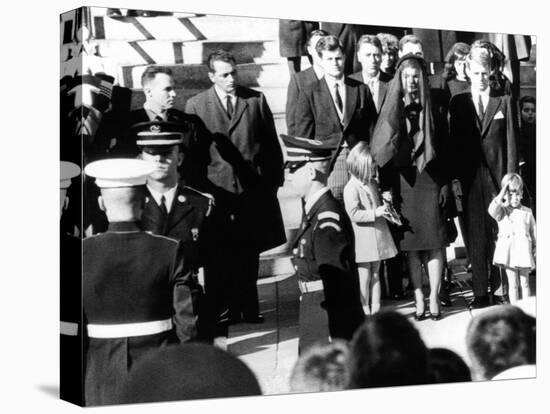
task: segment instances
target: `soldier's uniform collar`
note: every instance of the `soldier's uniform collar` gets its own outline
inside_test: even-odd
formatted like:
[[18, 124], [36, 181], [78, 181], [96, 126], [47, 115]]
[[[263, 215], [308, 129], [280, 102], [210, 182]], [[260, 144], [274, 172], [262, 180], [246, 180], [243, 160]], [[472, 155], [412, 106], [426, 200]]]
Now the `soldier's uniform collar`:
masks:
[[109, 222], [108, 232], [137, 232], [142, 231], [140, 222]]
[[313, 194], [306, 200], [305, 207], [304, 207], [306, 215], [309, 215], [310, 212], [313, 207], [317, 202], [329, 189], [328, 187], [323, 187], [323, 188], [319, 190]]

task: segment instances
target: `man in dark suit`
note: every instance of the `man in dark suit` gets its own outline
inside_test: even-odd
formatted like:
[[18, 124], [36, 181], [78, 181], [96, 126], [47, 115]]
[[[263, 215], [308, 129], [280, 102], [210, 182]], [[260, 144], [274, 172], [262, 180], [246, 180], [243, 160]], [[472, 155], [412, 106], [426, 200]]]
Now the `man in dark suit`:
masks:
[[287, 97], [285, 113], [287, 128], [287, 133], [291, 135], [295, 134], [295, 114], [299, 96], [304, 87], [308, 85], [316, 82], [323, 77], [323, 70], [320, 62], [320, 58], [316, 52], [315, 47], [319, 39], [324, 36], [328, 35], [327, 31], [321, 30], [312, 31], [307, 43], [307, 50], [312, 59], [312, 66], [305, 70], [297, 73], [291, 76], [287, 91]]
[[134, 363], [151, 350], [171, 344], [193, 340], [196, 336], [196, 301], [200, 288], [184, 265], [181, 244], [173, 239], [143, 231], [140, 222], [145, 201], [145, 178], [156, 168], [150, 162], [131, 159], [100, 160], [90, 164], [85, 169], [85, 174], [96, 179], [96, 185], [102, 190], [98, 201], [101, 209], [105, 211], [110, 225], [107, 232], [83, 239], [82, 282], [82, 290], [87, 339], [85, 393], [87, 405], [100, 405], [122, 403], [125, 399], [127, 376]]
[[179, 170], [180, 175], [189, 185], [198, 186], [204, 184], [200, 181], [206, 179], [206, 166], [208, 162], [208, 147], [201, 146], [208, 142], [204, 137], [206, 132], [204, 126], [198, 117], [183, 112], [175, 108], [176, 98], [176, 84], [171, 69], [163, 66], [151, 65], [146, 68], [141, 77], [141, 81], [145, 100], [142, 108], [131, 111], [127, 121], [120, 123], [123, 129], [120, 133], [120, 137], [113, 151], [114, 156], [133, 157], [140, 153], [135, 144], [135, 135], [131, 128], [134, 124], [153, 121], [177, 123], [179, 131], [184, 135], [180, 147], [193, 162], [182, 164]]
[[509, 95], [496, 95], [489, 85], [489, 77], [491, 73], [491, 58], [486, 49], [473, 47], [468, 56], [466, 71], [471, 83], [471, 89], [455, 95], [450, 101], [450, 124], [451, 142], [456, 163], [454, 167], [456, 177], [462, 184], [464, 216], [467, 232], [466, 242], [471, 261], [474, 299], [470, 307], [478, 308], [490, 305], [488, 293], [490, 270], [491, 276], [491, 292], [495, 303], [506, 302], [506, 298], [501, 295], [500, 277], [497, 269], [491, 265], [496, 234], [496, 223], [486, 212], [491, 201], [499, 191], [501, 179], [507, 172], [516, 172], [518, 168], [518, 158], [516, 146], [517, 127], [516, 106]]
[[320, 81], [306, 86], [300, 95], [296, 109], [296, 136], [324, 140], [332, 136], [340, 136], [340, 141], [331, 163], [328, 185], [336, 198], [342, 200], [343, 188], [349, 179], [345, 162], [349, 149], [361, 140], [365, 141], [369, 140], [371, 130], [376, 120], [376, 112], [370, 92], [367, 86], [361, 82], [344, 76], [344, 63], [345, 59], [341, 45], [337, 38], [333, 36], [327, 36], [322, 38], [317, 42], [316, 51], [320, 58], [325, 75]]
[[282, 135], [287, 154], [288, 180], [291, 186], [304, 202], [304, 212], [301, 225], [293, 245], [294, 263], [296, 267], [300, 292], [299, 335], [299, 350], [302, 352], [318, 341], [328, 341], [328, 337], [349, 340], [364, 318], [364, 314], [359, 295], [359, 282], [355, 258], [354, 235], [350, 220], [342, 205], [334, 198], [326, 184], [329, 164], [337, 143], [335, 139], [324, 142]]
[[392, 77], [384, 72], [380, 70], [382, 59], [382, 45], [379, 39], [373, 35], [362, 35], [357, 44], [357, 57], [362, 66], [362, 70], [351, 75], [350, 78], [362, 82], [368, 86], [374, 102], [378, 114], [384, 101], [389, 82]]
[[226, 234], [226, 250], [219, 252], [226, 255], [225, 264], [231, 281], [230, 320], [236, 322], [243, 320], [256, 323], [264, 321], [259, 312], [257, 285], [259, 265], [259, 253], [284, 243], [285, 237], [280, 207], [276, 196], [278, 188], [283, 182], [283, 159], [275, 128], [273, 117], [264, 95], [259, 92], [238, 85], [236, 61], [230, 52], [218, 51], [208, 57], [209, 77], [213, 84], [211, 88], [189, 99], [186, 106], [186, 113], [198, 115], [204, 123], [212, 139], [209, 143], [210, 161], [208, 168], [208, 178], [214, 186], [206, 191], [213, 194], [217, 202], [217, 207], [230, 222]]
[[178, 178], [178, 170], [185, 159], [185, 154], [179, 149], [183, 138], [181, 133], [177, 131], [178, 125], [173, 123], [155, 122], [148, 122], [135, 125], [137, 146], [141, 151], [138, 157], [155, 164], [156, 170], [147, 177], [146, 200], [142, 218], [143, 228], [157, 234], [177, 239], [183, 245], [185, 263], [196, 279], [199, 274], [199, 268], [203, 267], [205, 295], [199, 303], [198, 337], [211, 343], [217, 336], [223, 344], [227, 336], [227, 312], [224, 299], [223, 273], [215, 254], [218, 235], [217, 226], [212, 222], [214, 199], [210, 194], [203, 193], [186, 185], [185, 181]]

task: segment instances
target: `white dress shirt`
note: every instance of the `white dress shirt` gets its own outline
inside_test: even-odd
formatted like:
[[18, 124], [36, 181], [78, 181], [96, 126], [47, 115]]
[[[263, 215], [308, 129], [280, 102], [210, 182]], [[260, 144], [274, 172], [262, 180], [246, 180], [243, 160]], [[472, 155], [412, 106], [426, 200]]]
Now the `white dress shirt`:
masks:
[[485, 113], [487, 109], [488, 101], [489, 101], [490, 87], [487, 87], [484, 91], [478, 92], [480, 91], [473, 91], [472, 89], [472, 100], [476, 109], [476, 111], [481, 118], [481, 114], [479, 114], [478, 107], [479, 96], [481, 96], [481, 98], [483, 106], [483, 112]]
[[221, 89], [216, 85], [214, 85], [214, 89], [220, 100], [226, 112], [227, 112], [227, 96], [229, 96], [232, 104], [233, 104], [233, 110], [235, 110], [237, 97], [233, 92], [233, 94], [229, 94], [224, 91]]
[[[326, 81], [337, 112], [341, 123], [343, 123], [344, 116], [345, 110], [346, 94], [346, 90], [344, 81], [344, 77], [338, 80], [329, 76], [325, 76]], [[342, 101], [342, 111], [339, 110], [336, 102], [335, 87], [336, 84], [338, 84], [338, 91]]]
[[369, 76], [364, 73], [362, 74], [364, 82], [368, 86], [370, 91], [373, 98], [374, 103], [376, 107], [377, 113], [379, 110], [378, 106], [379, 86], [379, 78], [380, 72], [378, 72], [376, 76], [372, 77], [367, 77]]
[[145, 110], [151, 122], [157, 120], [157, 117], [161, 118], [163, 121], [167, 121], [167, 111], [163, 114], [156, 112], [147, 101], [142, 105]]
[[160, 206], [161, 204], [161, 198], [164, 194], [166, 208], [168, 213], [170, 213], [172, 204], [176, 193], [177, 187], [177, 185], [166, 192], [164, 193], [160, 193], [154, 190], [148, 185], [146, 186], [153, 197], [156, 203]]

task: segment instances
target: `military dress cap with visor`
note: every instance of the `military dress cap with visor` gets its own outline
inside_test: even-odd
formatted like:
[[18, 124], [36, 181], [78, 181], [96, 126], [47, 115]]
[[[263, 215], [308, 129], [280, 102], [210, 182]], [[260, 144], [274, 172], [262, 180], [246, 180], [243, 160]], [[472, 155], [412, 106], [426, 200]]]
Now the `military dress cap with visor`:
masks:
[[181, 130], [181, 125], [173, 122], [151, 121], [153, 122], [143, 122], [136, 124], [131, 127], [136, 136], [136, 145], [139, 147], [168, 147], [182, 144], [184, 140]]
[[87, 165], [84, 170], [85, 174], [96, 179], [96, 185], [101, 188], [116, 188], [133, 187], [145, 185], [147, 176], [151, 174], [156, 168], [155, 164], [144, 160], [120, 158], [118, 159], [106, 159], [93, 162]]
[[286, 156], [285, 168], [289, 168], [291, 172], [296, 170], [304, 165], [308, 162], [327, 161], [331, 160], [334, 151], [336, 150], [338, 141], [338, 136], [330, 137], [327, 139], [322, 140], [297, 137], [281, 134], [280, 136], [285, 146]]
[[71, 179], [79, 175], [81, 171], [79, 166], [77, 164], [67, 161], [60, 161], [60, 189], [67, 189], [71, 184]]

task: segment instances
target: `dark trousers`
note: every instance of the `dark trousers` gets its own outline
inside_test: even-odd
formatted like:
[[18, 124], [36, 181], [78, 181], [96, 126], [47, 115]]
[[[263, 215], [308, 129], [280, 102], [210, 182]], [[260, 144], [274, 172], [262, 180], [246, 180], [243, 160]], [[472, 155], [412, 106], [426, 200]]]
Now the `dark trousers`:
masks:
[[175, 331], [171, 330], [157, 334], [138, 336], [126, 338], [114, 338], [106, 339], [90, 338], [86, 358], [85, 389], [86, 406], [109, 405], [127, 403], [127, 383], [130, 370], [134, 364], [148, 353], [166, 346], [174, 345], [179, 343]]
[[496, 267], [492, 265], [496, 236], [498, 230], [496, 221], [489, 215], [487, 210], [490, 203], [497, 193], [496, 187], [493, 183], [488, 169], [483, 165], [478, 168], [471, 184], [466, 190], [464, 196], [464, 219], [466, 230], [465, 244], [470, 257], [472, 269], [473, 294], [478, 297], [487, 295], [488, 288], [490, 285], [493, 294], [501, 287], [500, 273]]
[[304, 293], [300, 295], [299, 318], [299, 352], [302, 353], [316, 343], [328, 343], [329, 334], [327, 312], [320, 306], [324, 299], [324, 292], [320, 290], [314, 292]]
[[239, 319], [242, 315], [245, 319], [256, 317], [259, 313], [259, 304], [257, 287], [257, 283], [259, 267], [259, 252], [257, 248], [246, 246], [233, 246], [235, 247], [227, 250], [227, 259], [225, 263], [227, 271], [229, 275], [229, 317], [233, 319]]
[[208, 264], [204, 267], [204, 293], [199, 304], [198, 327], [198, 339], [208, 342], [212, 342], [215, 337], [224, 336], [228, 336], [228, 290], [229, 286], [227, 278], [225, 261], [217, 257], [211, 257]]

